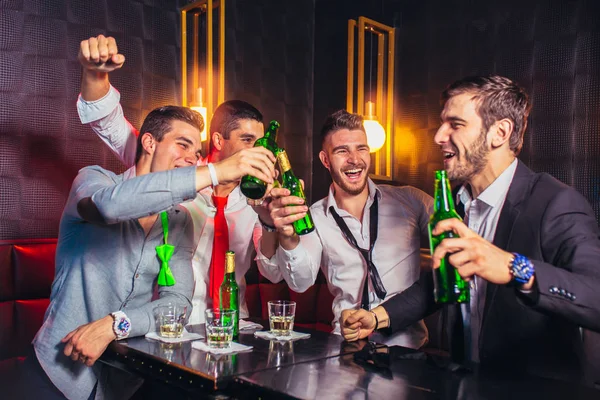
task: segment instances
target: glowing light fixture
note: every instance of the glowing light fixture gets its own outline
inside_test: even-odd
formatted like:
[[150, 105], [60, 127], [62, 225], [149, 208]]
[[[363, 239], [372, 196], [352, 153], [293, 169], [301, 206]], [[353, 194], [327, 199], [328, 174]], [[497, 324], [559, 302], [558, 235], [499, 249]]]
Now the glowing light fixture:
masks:
[[[215, 108], [224, 101], [225, 57], [225, 0], [200, 0], [190, 1], [181, 10], [181, 41], [182, 105], [198, 111], [204, 117], [205, 127], [201, 138], [203, 142], [207, 140], [207, 126]], [[206, 142], [203, 146], [206, 154], [209, 146]], [[188, 58], [188, 50], [192, 51], [192, 56]], [[191, 68], [188, 72], [188, 62], [191, 62]], [[205, 45], [202, 45], [201, 38], [205, 39]], [[188, 101], [190, 94], [192, 101]], [[187, 25], [191, 25], [190, 30]], [[202, 87], [206, 89], [204, 93]]]
[[369, 100], [366, 104], [366, 113], [363, 124], [367, 135], [367, 139], [370, 150], [371, 153], [375, 152], [382, 148], [385, 142], [386, 136], [385, 131], [383, 127], [379, 122], [377, 118], [374, 114], [375, 104]]
[[[364, 124], [370, 149], [373, 154], [370, 172], [372, 178], [380, 180], [393, 180], [393, 154], [394, 126], [393, 122], [394, 112], [394, 67], [395, 55], [394, 46], [395, 28], [383, 24], [362, 16], [355, 20], [348, 20], [347, 99], [346, 107], [347, 111], [364, 115]], [[355, 38], [359, 42], [355, 53]], [[367, 34], [369, 41], [365, 41]]]
[[207, 128], [208, 124], [207, 115], [207, 107], [203, 106], [202, 95], [202, 88], [197, 88], [195, 95], [194, 101], [190, 103], [189, 107], [193, 110], [196, 111], [202, 115], [204, 122], [204, 128], [201, 134], [201, 141], [203, 142], [207, 140]]

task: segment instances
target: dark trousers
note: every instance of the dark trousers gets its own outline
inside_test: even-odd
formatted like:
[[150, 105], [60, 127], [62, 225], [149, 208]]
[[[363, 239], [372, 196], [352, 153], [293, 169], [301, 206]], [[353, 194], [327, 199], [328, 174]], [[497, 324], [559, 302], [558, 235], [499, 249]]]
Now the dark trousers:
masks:
[[[66, 398], [58, 388], [54, 385], [41, 366], [37, 358], [35, 351], [32, 346], [23, 364], [21, 373], [20, 392], [23, 395], [18, 398], [36, 400], [40, 399], [49, 400], [64, 400]], [[89, 398], [94, 399], [96, 390], [95, 386]]]
[[24, 396], [23, 399], [45, 399], [52, 400], [59, 399], [63, 400], [67, 398], [56, 388], [39, 363], [35, 351], [32, 346], [23, 364], [21, 374], [21, 392]]

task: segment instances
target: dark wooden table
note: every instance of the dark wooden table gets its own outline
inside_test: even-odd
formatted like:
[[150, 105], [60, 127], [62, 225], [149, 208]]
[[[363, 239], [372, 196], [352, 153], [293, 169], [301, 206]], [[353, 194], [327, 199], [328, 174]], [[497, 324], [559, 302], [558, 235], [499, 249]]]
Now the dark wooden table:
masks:
[[[106, 364], [144, 377], [153, 379], [188, 392], [226, 392], [234, 382], [234, 377], [263, 370], [269, 370], [329, 358], [356, 351], [356, 347], [344, 345], [342, 338], [338, 335], [295, 327], [295, 331], [311, 333], [311, 337], [290, 342], [271, 341], [254, 337], [254, 331], [246, 333], [242, 331], [237, 341], [242, 344], [253, 346], [253, 351], [229, 355], [215, 355], [192, 348], [192, 341], [175, 344], [168, 344], [140, 337], [112, 343], [99, 361]], [[189, 330], [204, 334], [204, 325], [192, 326]], [[262, 326], [268, 326], [268, 322], [262, 321]]]
[[404, 351], [413, 352], [409, 349], [391, 347], [392, 351], [397, 350], [402, 355], [391, 355], [389, 364], [385, 366], [378, 366], [356, 360], [356, 354], [344, 354], [338, 357], [308, 362], [267, 371], [258, 371], [241, 375], [235, 378], [239, 383], [249, 385], [253, 398], [276, 398], [273, 393], [285, 394], [286, 398], [313, 399], [392, 399], [396, 400], [413, 399], [492, 400], [532, 400], [543, 399], [596, 400], [600, 399], [600, 391], [568, 383], [529, 376], [505, 376], [495, 373], [476, 370], [469, 372], [451, 372], [433, 361], [432, 357], [421, 353], [419, 358], [404, 355]]
[[[377, 356], [378, 362], [365, 361], [365, 342], [344, 343], [340, 336], [296, 327], [297, 331], [312, 333], [310, 338], [289, 342], [275, 342], [254, 337], [253, 332], [240, 334], [238, 342], [254, 347], [251, 352], [217, 356], [192, 348], [192, 341], [171, 345], [140, 337], [112, 343], [99, 361], [114, 367], [125, 370], [158, 383], [167, 390], [162, 393], [145, 394], [144, 398], [164, 398], [165, 393], [175, 398], [299, 398], [351, 399], [356, 398], [393, 399], [519, 399], [528, 400], [541, 399], [600, 400], [600, 391], [572, 384], [528, 376], [515, 376], [507, 377], [480, 371], [455, 373], [439, 367], [433, 360], [432, 356], [399, 347], [383, 348], [379, 345], [375, 352], [389, 353], [383, 358]], [[191, 330], [204, 333], [204, 326], [196, 326]]]

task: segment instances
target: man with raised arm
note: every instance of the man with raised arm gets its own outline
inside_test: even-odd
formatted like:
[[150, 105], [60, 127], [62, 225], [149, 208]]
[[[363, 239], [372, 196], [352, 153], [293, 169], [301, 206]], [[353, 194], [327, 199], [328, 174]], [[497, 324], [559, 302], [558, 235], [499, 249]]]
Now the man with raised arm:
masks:
[[[193, 261], [195, 288], [193, 300], [194, 309], [190, 323], [204, 323], [204, 309], [218, 303], [218, 291], [224, 275], [224, 251], [233, 250], [236, 255], [236, 277], [240, 290], [240, 318], [247, 317], [248, 313], [244, 295], [246, 286], [245, 275], [251, 265], [254, 247], [263, 232], [256, 213], [261, 215], [262, 221], [271, 222], [268, 210], [261, 206], [251, 206], [239, 188], [238, 181], [225, 182], [213, 180], [212, 185], [200, 191], [193, 201], [184, 204], [191, 214], [196, 234], [199, 238]], [[100, 35], [80, 42], [79, 60], [83, 67], [82, 85], [77, 107], [82, 122], [90, 125], [96, 134], [119, 156], [126, 166], [131, 166], [135, 155], [134, 145], [137, 132], [125, 118], [119, 100], [121, 94], [109, 83], [109, 73], [124, 66], [125, 57], [118, 52], [117, 44], [113, 38]], [[210, 152], [207, 159], [199, 161], [199, 165], [211, 165], [243, 150], [252, 149], [255, 141], [265, 134], [261, 113], [251, 105], [239, 100], [230, 100], [220, 105], [215, 111], [210, 123]]]
[[[211, 174], [206, 166], [196, 166], [200, 151], [200, 132], [205, 124], [199, 114], [186, 108], [167, 106], [153, 110], [146, 118], [137, 141], [138, 149], [134, 166], [122, 174], [117, 175], [98, 166], [83, 168], [75, 178], [61, 220], [56, 256], [56, 270], [48, 307], [43, 324], [33, 341], [33, 350], [25, 362], [24, 377], [24, 395], [28, 398], [67, 398], [71, 399], [116, 398], [124, 394], [128, 387], [114, 387], [101, 365], [95, 364], [111, 341], [145, 334], [155, 329], [153, 311], [156, 306], [169, 303], [190, 309], [193, 290], [192, 256], [194, 251], [193, 226], [187, 211], [178, 204], [194, 198], [198, 192], [211, 184]], [[272, 181], [274, 157], [267, 150], [261, 149], [237, 154], [214, 165], [214, 173], [222, 183], [234, 182], [247, 173], [267, 181]], [[158, 298], [153, 301], [153, 291], [158, 283]]]

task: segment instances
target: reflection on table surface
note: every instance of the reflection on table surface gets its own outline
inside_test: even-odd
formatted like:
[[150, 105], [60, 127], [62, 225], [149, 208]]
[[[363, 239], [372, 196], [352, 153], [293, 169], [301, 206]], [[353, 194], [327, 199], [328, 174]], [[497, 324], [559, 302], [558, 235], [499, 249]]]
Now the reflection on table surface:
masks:
[[[346, 343], [337, 335], [299, 328], [296, 330], [312, 334], [310, 338], [286, 342], [273, 341], [256, 338], [253, 331], [241, 333], [237, 342], [254, 347], [251, 352], [216, 355], [192, 348], [192, 342], [169, 344], [141, 337], [113, 343], [102, 358], [102, 362], [134, 373], [141, 376], [156, 379], [171, 388], [181, 389], [188, 393], [216, 393], [244, 398], [271, 397], [346, 399], [372, 398], [381, 399], [519, 399], [528, 400], [542, 398], [600, 399], [600, 391], [572, 384], [524, 375], [504, 376], [483, 371], [453, 373], [441, 367], [439, 358], [407, 348], [375, 345], [366, 341]], [[203, 326], [194, 326], [191, 331], [204, 334]]]
[[[254, 337], [254, 331], [241, 331], [237, 342], [254, 347], [252, 351], [243, 353], [215, 355], [192, 348], [192, 342], [174, 343], [164, 343], [142, 337], [133, 338], [112, 344], [109, 350], [121, 354], [127, 354], [131, 357], [145, 358], [158, 362], [162, 362], [208, 379], [216, 381], [245, 373], [253, 372], [270, 368], [274, 368], [336, 356], [345, 351], [356, 351], [350, 347], [346, 348], [342, 346], [343, 341], [341, 336], [318, 331], [304, 329], [297, 327], [295, 331], [311, 333], [311, 338], [285, 342], [267, 340]], [[204, 334], [204, 325], [187, 326], [188, 331]]]
[[600, 391], [568, 383], [527, 376], [504, 376], [482, 371], [456, 373], [439, 367], [430, 356], [414, 357], [404, 354], [408, 349], [391, 347], [388, 365], [371, 364], [356, 360], [356, 354], [345, 354], [341, 356], [288, 366], [273, 370], [253, 372], [236, 377], [236, 381], [250, 385], [258, 395], [262, 389], [296, 398], [359, 399], [455, 399], [460, 400], [503, 399], [520, 400], [569, 398], [570, 399], [600, 399]]

